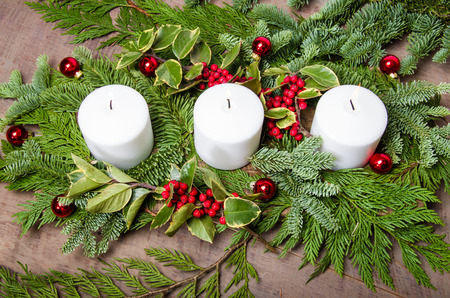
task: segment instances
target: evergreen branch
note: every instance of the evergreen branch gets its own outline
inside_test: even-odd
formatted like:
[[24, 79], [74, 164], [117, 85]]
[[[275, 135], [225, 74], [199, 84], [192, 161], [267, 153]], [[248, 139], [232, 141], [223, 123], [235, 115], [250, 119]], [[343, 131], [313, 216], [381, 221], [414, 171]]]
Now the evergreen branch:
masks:
[[205, 274], [218, 266], [224, 262], [239, 249], [246, 245], [249, 239], [248, 237], [243, 240], [228, 249], [226, 253], [218, 260], [201, 271], [193, 276], [187, 278], [174, 283], [171, 285], [164, 287], [160, 289], [150, 291], [143, 295], [133, 296], [136, 298], [147, 297], [151, 295], [154, 295], [162, 293], [163, 294], [168, 292], [175, 288], [179, 287], [181, 285], [195, 281]]

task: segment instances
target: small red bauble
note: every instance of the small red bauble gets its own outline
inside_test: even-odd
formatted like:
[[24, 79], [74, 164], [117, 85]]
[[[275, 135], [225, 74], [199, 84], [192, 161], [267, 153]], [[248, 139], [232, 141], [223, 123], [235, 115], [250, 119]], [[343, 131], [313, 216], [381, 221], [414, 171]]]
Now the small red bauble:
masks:
[[63, 75], [67, 77], [77, 77], [81, 76], [80, 68], [80, 64], [75, 58], [71, 57], [65, 57], [60, 63], [60, 70]]
[[373, 154], [369, 161], [370, 166], [373, 171], [379, 174], [384, 174], [390, 171], [392, 167], [392, 161], [389, 155], [381, 153], [377, 153]]
[[255, 182], [253, 189], [254, 194], [255, 193], [264, 193], [264, 195], [258, 198], [259, 200], [264, 201], [268, 201], [273, 198], [276, 192], [276, 185], [274, 181], [268, 178], [262, 178]]
[[140, 60], [139, 64], [139, 68], [142, 74], [146, 75], [144, 76], [149, 76], [154, 75], [155, 71], [158, 67], [159, 66], [159, 62], [153, 57], [144, 57]]
[[252, 46], [252, 52], [260, 56], [264, 56], [268, 54], [270, 52], [271, 48], [271, 43], [269, 39], [261, 36], [262, 37], [258, 37], [253, 41]]
[[388, 55], [381, 58], [379, 66], [381, 71], [386, 74], [391, 74], [395, 73], [399, 70], [400, 66], [400, 62], [399, 58], [394, 55]]
[[59, 198], [63, 196], [58, 196], [54, 198], [51, 204], [51, 209], [54, 214], [58, 217], [63, 218], [68, 216], [71, 215], [75, 208], [75, 205], [73, 204], [68, 205], [64, 205], [59, 202]]
[[12, 126], [7, 130], [6, 135], [7, 141], [11, 144], [15, 146], [19, 146], [23, 144], [24, 142], [28, 137], [28, 132], [23, 126], [19, 125], [16, 125]]

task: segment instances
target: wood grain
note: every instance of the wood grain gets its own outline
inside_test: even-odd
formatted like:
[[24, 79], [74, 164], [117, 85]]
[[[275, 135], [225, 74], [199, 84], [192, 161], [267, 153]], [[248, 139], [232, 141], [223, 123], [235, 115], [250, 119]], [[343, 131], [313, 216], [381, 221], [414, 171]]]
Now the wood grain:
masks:
[[[256, 297], [436, 297], [450, 297], [450, 279], [448, 274], [443, 275], [434, 272], [425, 265], [426, 270], [437, 290], [428, 289], [418, 285], [414, 279], [401, 262], [401, 252], [397, 246], [391, 253], [393, 260], [390, 268], [396, 287], [395, 291], [385, 285], [376, 277], [376, 294], [367, 288], [358, 275], [357, 269], [353, 267], [350, 260], [346, 260], [346, 272], [341, 279], [330, 267], [324, 274], [305, 285], [314, 268], [311, 264], [301, 270], [297, 270], [302, 258], [302, 247], [297, 247], [283, 259], [277, 259], [277, 255], [263, 252], [264, 248], [259, 242], [248, 249], [249, 260], [254, 265], [260, 276], [260, 283], [251, 282], [251, 288]], [[73, 273], [79, 268], [87, 269], [91, 267], [99, 269], [103, 266], [96, 258], [86, 258], [80, 248], [69, 255], [62, 255], [59, 251], [66, 237], [60, 234], [60, 227], [48, 225], [38, 230], [34, 227], [22, 237], [20, 227], [13, 222], [13, 214], [23, 209], [17, 205], [33, 199], [32, 194], [8, 191], [4, 182], [0, 187], [0, 264], [20, 272], [20, 267], [17, 261], [27, 265], [32, 272], [41, 273], [51, 268], [66, 272]], [[76, 46], [70, 43], [71, 36], [61, 35], [64, 31], [56, 29], [42, 20], [20, 0], [0, 0], [0, 82], [6, 82], [11, 71], [17, 68], [21, 71], [25, 82], [30, 82], [35, 68], [35, 59], [42, 54], [47, 54], [52, 67], [56, 68], [60, 60], [71, 53]], [[215, 239], [214, 245], [201, 241], [194, 237], [183, 227], [174, 238], [167, 238], [162, 230], [150, 231], [146, 228], [129, 233], [113, 243], [109, 252], [100, 258], [110, 260], [115, 257], [133, 257], [146, 259], [144, 248], [161, 246], [170, 249], [179, 249], [192, 256], [199, 265], [207, 266], [219, 258], [229, 243], [230, 233], [226, 232]], [[432, 63], [430, 57], [420, 63], [417, 73], [405, 80], [423, 79], [435, 82], [449, 82], [449, 66]], [[450, 196], [440, 189], [438, 195], [442, 202], [433, 206], [446, 225], [437, 227], [438, 232], [447, 235], [446, 240], [450, 242], [449, 230], [450, 220]], [[310, 0], [311, 4], [296, 14], [308, 16], [317, 11], [326, 1]], [[389, 46], [389, 52], [404, 58], [406, 44], [404, 40]], [[175, 279], [180, 279], [186, 276], [169, 268], [163, 268], [163, 271]], [[4, 114], [13, 101], [6, 99], [0, 101], [0, 116]], [[120, 51], [114, 47], [102, 50], [102, 54], [109, 56]], [[287, 11], [286, 1], [260, 1], [275, 4]], [[89, 41], [83, 45], [93, 50], [98, 46], [98, 41]], [[170, 0], [165, 2], [182, 7], [183, 0]], [[443, 96], [443, 103], [450, 108], [450, 96]], [[231, 272], [224, 270], [223, 280], [231, 279]], [[222, 1], [211, 1], [218, 4]], [[269, 238], [274, 235], [264, 235]]]

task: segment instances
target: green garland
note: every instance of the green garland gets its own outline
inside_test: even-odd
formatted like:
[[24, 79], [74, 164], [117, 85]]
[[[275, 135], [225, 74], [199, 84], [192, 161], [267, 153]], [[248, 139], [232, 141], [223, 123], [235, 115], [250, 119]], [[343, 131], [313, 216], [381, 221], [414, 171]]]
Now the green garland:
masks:
[[[200, 268], [181, 252], [153, 249], [148, 251], [180, 269], [190, 267], [200, 271], [192, 279], [176, 282], [163, 277], [154, 265], [133, 259], [121, 259], [125, 270], [110, 262], [103, 273], [95, 271], [72, 277], [53, 270], [48, 278], [34, 275], [24, 266], [25, 274], [15, 275], [4, 269], [0, 270], [0, 288], [11, 297], [29, 288], [39, 293], [41, 285], [55, 292], [53, 284], [61, 284], [68, 289], [76, 291], [75, 285], [84, 285], [81, 290], [94, 296], [118, 293], [110, 278], [124, 281], [139, 294], [149, 293], [148, 289], [127, 272], [127, 268], [139, 270], [151, 287], [162, 287], [155, 293], [165, 293], [186, 283], [180, 294], [193, 297], [205, 291], [209, 297], [219, 295], [219, 270], [197, 290], [197, 278], [225, 262], [236, 268], [230, 285], [244, 283], [234, 296], [251, 295], [248, 283], [250, 277], [257, 278], [256, 272], [246, 260], [247, 241], [254, 236], [270, 249], [280, 246], [282, 256], [299, 243], [304, 243], [303, 266], [309, 263], [317, 266], [312, 279], [332, 265], [340, 277], [344, 272], [344, 257], [349, 256], [367, 286], [375, 291], [373, 276], [375, 271], [384, 283], [395, 288], [388, 267], [391, 260], [388, 252], [396, 242], [401, 249], [403, 261], [418, 283], [433, 288], [431, 281], [421, 266], [420, 256], [441, 273], [450, 271], [450, 246], [441, 235], [436, 234], [430, 224], [443, 224], [442, 219], [427, 204], [439, 201], [434, 193], [442, 183], [450, 194], [450, 125], [439, 127], [433, 121], [450, 115], [450, 111], [439, 104], [440, 94], [450, 93], [450, 83], [436, 85], [423, 81], [403, 83], [381, 73], [374, 67], [386, 52], [382, 47], [408, 34], [409, 54], [403, 61], [400, 74], [412, 74], [419, 60], [437, 50], [432, 60], [442, 64], [450, 55], [448, 16], [401, 5], [402, 1], [374, 1], [342, 0], [329, 2], [313, 17], [296, 21], [272, 5], [256, 5], [249, 11], [250, 1], [236, 1], [235, 8], [230, 6], [196, 5], [183, 11], [152, 0], [126, 1], [91, 1], [75, 1], [30, 2], [29, 6], [74, 36], [77, 43], [116, 32], [114, 36], [104, 41], [100, 47], [118, 44], [125, 47], [117, 62], [105, 58], [93, 59], [91, 52], [79, 46], [72, 55], [81, 62], [83, 75], [79, 80], [65, 77], [50, 67], [45, 56], [39, 57], [32, 84], [23, 84], [19, 71], [12, 72], [9, 82], [0, 85], [0, 97], [17, 99], [0, 121], [1, 128], [14, 124], [39, 125], [41, 131], [18, 148], [2, 140], [1, 180], [8, 182], [11, 190], [34, 191], [36, 200], [27, 202], [15, 216], [24, 233], [33, 226], [56, 222], [69, 237], [62, 248], [62, 253], [69, 253], [82, 244], [87, 257], [105, 253], [110, 242], [129, 230], [164, 224], [151, 212], [159, 196], [147, 196], [132, 221], [124, 212], [91, 213], [84, 208], [96, 195], [88, 190], [66, 201], [77, 205], [77, 212], [65, 219], [57, 218], [49, 208], [54, 196], [67, 192], [75, 182], [66, 174], [81, 171], [92, 158], [77, 126], [75, 114], [82, 100], [94, 89], [109, 84], [122, 84], [132, 87], [142, 94], [149, 105], [157, 150], [145, 161], [125, 173], [128, 178], [149, 184], [162, 185], [174, 171], [173, 165], [186, 166], [194, 155], [192, 107], [199, 92], [186, 78], [195, 75], [185, 73], [174, 81], [163, 78], [172, 68], [162, 65], [155, 78], [146, 78], [136, 68], [136, 60], [149, 52], [157, 33], [155, 24], [170, 24], [182, 30], [211, 51], [205, 51], [211, 63], [224, 64], [233, 73], [252, 75], [257, 78], [246, 85], [252, 88], [276, 88], [279, 77], [290, 73], [301, 73], [306, 66], [322, 65], [336, 74], [341, 84], [359, 84], [374, 91], [383, 100], [389, 115], [389, 124], [382, 140], [382, 149], [393, 157], [395, 165], [390, 174], [378, 175], [367, 168], [331, 171], [333, 156], [315, 151], [320, 145], [319, 138], [305, 138], [300, 144], [292, 138], [267, 142], [251, 159], [252, 165], [278, 183], [278, 195], [271, 202], [254, 204], [262, 211], [255, 221], [240, 224], [231, 241], [230, 250], [216, 263], [207, 268]], [[198, 167], [191, 182], [202, 190], [213, 185], [222, 193], [246, 193], [250, 183], [262, 176], [253, 177], [242, 171], [207, 170]], [[252, 39], [261, 35], [270, 37], [273, 48], [269, 55], [255, 62], [251, 48]], [[159, 49], [158, 56], [166, 60], [173, 59], [180, 66], [196, 62], [166, 47]], [[258, 235], [275, 228], [281, 220], [281, 226], [269, 244]], [[111, 174], [113, 170], [98, 162], [94, 170]], [[121, 9], [113, 24], [107, 11]], [[227, 226], [217, 225], [217, 232], [223, 231]], [[63, 285], [63, 279], [71, 280], [73, 284]], [[93, 235], [101, 230], [100, 240]], [[291, 1], [301, 6], [303, 1]]]

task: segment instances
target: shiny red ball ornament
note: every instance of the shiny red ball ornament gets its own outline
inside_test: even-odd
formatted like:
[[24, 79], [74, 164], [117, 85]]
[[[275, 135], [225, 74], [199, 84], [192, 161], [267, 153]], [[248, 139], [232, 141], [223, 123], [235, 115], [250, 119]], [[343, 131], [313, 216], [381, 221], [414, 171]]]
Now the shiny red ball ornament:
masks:
[[271, 43], [269, 39], [265, 37], [261, 36], [262, 37], [258, 37], [253, 41], [252, 46], [252, 52], [262, 57], [263, 56], [267, 55], [270, 52], [271, 48]]
[[59, 198], [63, 196], [56, 196], [53, 200], [51, 204], [51, 209], [54, 214], [58, 217], [63, 218], [68, 216], [72, 214], [75, 208], [75, 205], [73, 204], [68, 205], [64, 205], [59, 202]]
[[149, 76], [154, 75], [155, 71], [159, 65], [159, 62], [153, 57], [145, 57], [141, 59], [139, 63], [139, 68], [142, 74], [146, 75], [144, 76]]
[[381, 71], [386, 74], [390, 74], [397, 73], [400, 67], [400, 62], [399, 58], [394, 55], [385, 55], [380, 61], [380, 62], [379, 66]]
[[273, 198], [276, 192], [277, 187], [274, 181], [268, 178], [262, 178], [258, 180], [257, 180], [254, 185], [253, 190], [254, 193], [264, 193], [264, 195], [258, 198], [259, 200], [264, 201], [268, 201]]
[[19, 146], [23, 144], [24, 142], [28, 137], [28, 132], [23, 126], [19, 125], [10, 126], [6, 133], [6, 137], [8, 142], [13, 145], [15, 146]]
[[376, 153], [374, 154], [373, 154], [369, 161], [369, 163], [371, 168], [375, 173], [382, 174], [388, 173], [391, 169], [393, 164], [390, 156], [386, 154], [382, 153]]
[[75, 58], [71, 57], [65, 57], [60, 63], [60, 70], [63, 75], [67, 77], [75, 77], [77, 78], [81, 76], [80, 65], [80, 63]]

